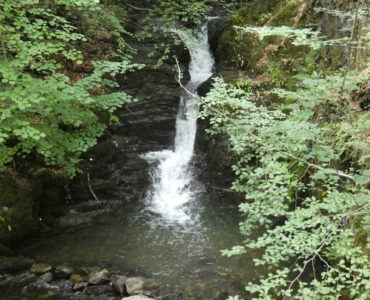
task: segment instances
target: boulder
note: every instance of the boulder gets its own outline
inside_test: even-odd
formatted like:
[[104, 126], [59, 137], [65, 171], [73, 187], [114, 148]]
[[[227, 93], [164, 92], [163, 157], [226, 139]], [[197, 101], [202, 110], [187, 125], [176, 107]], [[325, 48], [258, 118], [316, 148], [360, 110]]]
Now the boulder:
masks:
[[54, 273], [56, 278], [61, 279], [68, 279], [70, 277], [74, 270], [72, 267], [68, 266], [57, 266], [55, 269]]
[[48, 264], [42, 263], [37, 263], [33, 264], [30, 270], [32, 272], [38, 274], [43, 274], [52, 270], [52, 266]]
[[100, 270], [92, 271], [88, 276], [88, 283], [91, 285], [99, 285], [107, 283], [109, 280], [109, 274], [108, 270], [104, 269]]
[[53, 274], [50, 272], [48, 272], [43, 274], [38, 278], [38, 280], [36, 281], [40, 282], [44, 282], [48, 283], [51, 282], [54, 278]]
[[75, 291], [83, 291], [88, 285], [88, 283], [86, 282], [78, 282], [74, 284], [72, 290]]
[[126, 290], [125, 285], [127, 278], [126, 276], [119, 275], [112, 277], [112, 284], [114, 289], [118, 294], [122, 296], [124, 295]]
[[84, 278], [79, 274], [72, 274], [69, 279], [71, 281], [75, 283], [79, 282], [83, 282], [84, 280]]
[[144, 278], [142, 277], [132, 277], [127, 279], [125, 283], [126, 291], [128, 295], [132, 295], [137, 294], [143, 291], [144, 290], [145, 282], [146, 282]]

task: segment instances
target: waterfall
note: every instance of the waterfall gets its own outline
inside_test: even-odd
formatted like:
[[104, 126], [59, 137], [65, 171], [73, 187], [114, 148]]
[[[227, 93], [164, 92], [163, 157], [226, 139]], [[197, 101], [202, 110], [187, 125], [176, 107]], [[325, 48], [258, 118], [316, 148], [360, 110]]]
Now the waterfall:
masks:
[[[153, 182], [151, 189], [147, 193], [146, 200], [148, 204], [147, 208], [151, 211], [160, 215], [168, 222], [176, 222], [180, 224], [184, 224], [190, 220], [191, 216], [186, 204], [195, 198], [194, 189], [191, 185], [192, 177], [192, 173], [189, 166], [193, 153], [197, 126], [197, 114], [200, 108], [196, 103], [194, 98], [185, 91], [183, 91], [177, 116], [176, 123], [176, 134], [174, 146], [174, 151], [166, 150], [146, 153], [142, 157], [151, 162], [158, 162], [158, 164], [151, 174]], [[189, 67], [190, 79], [185, 88], [194, 95], [198, 87], [211, 76], [214, 65], [214, 60], [208, 42], [208, 33], [207, 24], [204, 24], [198, 34], [194, 35], [187, 32], [176, 32], [189, 49], [191, 58]]]

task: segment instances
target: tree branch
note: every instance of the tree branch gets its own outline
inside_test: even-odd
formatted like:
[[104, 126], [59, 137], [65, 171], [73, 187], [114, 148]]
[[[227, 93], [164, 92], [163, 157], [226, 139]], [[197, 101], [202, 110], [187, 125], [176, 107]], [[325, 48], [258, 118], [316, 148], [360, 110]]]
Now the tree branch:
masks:
[[133, 5], [129, 4], [126, 5], [135, 10], [144, 11], [150, 11], [150, 9], [148, 8], [143, 8], [137, 7]]
[[91, 185], [90, 176], [88, 172], [87, 174], [87, 181], [89, 190], [93, 197], [97, 202], [100, 202], [99, 198], [97, 196], [93, 190]]

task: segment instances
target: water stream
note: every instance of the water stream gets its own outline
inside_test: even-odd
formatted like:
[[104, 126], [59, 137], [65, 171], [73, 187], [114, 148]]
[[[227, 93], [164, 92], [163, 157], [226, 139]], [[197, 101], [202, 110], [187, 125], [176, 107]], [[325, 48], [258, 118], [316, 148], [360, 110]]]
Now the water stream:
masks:
[[196, 216], [191, 216], [191, 211], [188, 205], [194, 199], [197, 186], [192, 181], [192, 174], [189, 164], [193, 154], [197, 123], [197, 115], [199, 108], [193, 96], [200, 84], [207, 80], [212, 74], [214, 66], [214, 60], [208, 42], [208, 33], [207, 24], [203, 24], [198, 35], [193, 35], [192, 33], [178, 32], [177, 33], [186, 45], [190, 52], [191, 59], [189, 68], [190, 78], [182, 94], [176, 122], [176, 133], [174, 151], [168, 150], [148, 153], [142, 156], [149, 161], [154, 162], [159, 162], [157, 167], [152, 171], [153, 186], [147, 196], [148, 209], [161, 215], [166, 222], [176, 222], [180, 224], [184, 224], [194, 220]]

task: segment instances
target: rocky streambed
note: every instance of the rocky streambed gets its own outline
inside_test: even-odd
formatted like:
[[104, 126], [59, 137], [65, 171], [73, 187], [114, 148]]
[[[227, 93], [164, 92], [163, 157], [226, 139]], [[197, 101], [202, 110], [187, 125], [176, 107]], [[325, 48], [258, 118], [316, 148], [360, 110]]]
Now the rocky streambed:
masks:
[[[73, 267], [66, 265], [53, 266], [49, 264], [41, 263], [34, 263], [31, 259], [23, 257], [1, 257], [0, 270], [2, 272], [0, 286], [1, 292], [1, 299], [91, 299], [126, 299], [130, 300], [161, 299], [165, 299], [159, 296], [159, 287], [155, 281], [141, 277], [127, 277], [100, 267]], [[8, 273], [18, 271], [15, 275]]]

